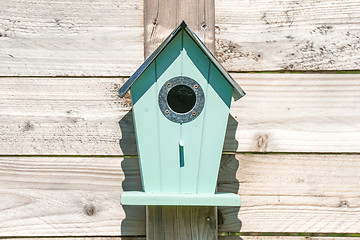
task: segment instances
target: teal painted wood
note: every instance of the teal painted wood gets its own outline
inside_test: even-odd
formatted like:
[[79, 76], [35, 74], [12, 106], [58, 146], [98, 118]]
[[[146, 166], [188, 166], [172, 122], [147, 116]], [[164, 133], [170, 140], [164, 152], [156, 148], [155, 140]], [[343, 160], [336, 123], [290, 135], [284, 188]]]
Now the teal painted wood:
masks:
[[205, 116], [203, 136], [203, 140], [201, 148], [201, 157], [199, 163], [199, 169], [197, 187], [199, 193], [205, 193], [214, 192], [216, 187], [222, 151], [223, 147], [230, 107], [233, 89], [228, 82], [222, 80], [222, 76], [211, 63], [210, 71], [209, 84], [207, 94], [206, 105], [208, 106], [205, 110]]
[[[134, 83], [131, 88], [135, 128], [143, 187], [145, 193], [124, 193], [121, 200], [123, 204], [170, 205], [211, 205], [221, 206], [225, 204], [239, 205], [240, 201], [236, 194], [214, 195], [215, 191], [227, 122], [233, 89], [231, 85], [190, 37], [186, 31], [181, 31], [168, 45]], [[196, 80], [203, 90], [205, 97], [205, 103], [203, 111], [193, 120], [182, 124], [173, 122], [166, 118], [160, 110], [158, 103], [159, 92], [164, 83], [175, 76], [186, 76]], [[179, 200], [174, 197], [183, 198], [183, 203]], [[159, 196], [165, 197], [161, 202]], [[224, 198], [223, 204], [219, 199]], [[194, 201], [189, 200], [192, 195]], [[163, 204], [154, 204], [158, 201]]]
[[[181, 125], [181, 139], [184, 143], [184, 157], [185, 167], [180, 169], [181, 173], [181, 192], [186, 193], [197, 193], [197, 186], [199, 162], [201, 154], [200, 152], [202, 141], [203, 130], [203, 125], [206, 120], [204, 117], [204, 110], [208, 107], [205, 103], [203, 110], [197, 118], [191, 121]], [[186, 32], [183, 31], [182, 42], [183, 40], [182, 65], [182, 75], [190, 77], [199, 83], [205, 94], [205, 99], [207, 99], [206, 92], [208, 84], [209, 60], [196, 45]], [[208, 168], [211, 168], [210, 163]], [[208, 192], [213, 194], [214, 192]]]
[[162, 168], [160, 160], [160, 152], [158, 148], [160, 142], [159, 135], [160, 130], [157, 123], [158, 122], [157, 105], [155, 100], [157, 97], [157, 89], [155, 71], [155, 64], [152, 64], [139, 78], [133, 85], [131, 93], [133, 104], [133, 113], [136, 136], [137, 146], [139, 158], [141, 177], [144, 191], [155, 192], [162, 192], [161, 184], [162, 180], [161, 171]]
[[[158, 122], [160, 130], [158, 133], [160, 137], [160, 141], [159, 148], [162, 167], [162, 181], [161, 183], [163, 192], [176, 193], [180, 191], [180, 182], [179, 175], [180, 177], [179, 141], [181, 133], [179, 124], [169, 121], [161, 112], [159, 106], [157, 105]], [[174, 77], [181, 75], [181, 53], [182, 49], [181, 36], [173, 40], [156, 59], [156, 65], [157, 87], [158, 93], [165, 82]], [[155, 100], [158, 105], [158, 103], [158, 95]]]
[[201, 194], [194, 194], [172, 193], [158, 193], [136, 192], [124, 192], [121, 197], [121, 201], [123, 204], [136, 205], [176, 205], [199, 206], [241, 206], [241, 200], [240, 196], [232, 193]]

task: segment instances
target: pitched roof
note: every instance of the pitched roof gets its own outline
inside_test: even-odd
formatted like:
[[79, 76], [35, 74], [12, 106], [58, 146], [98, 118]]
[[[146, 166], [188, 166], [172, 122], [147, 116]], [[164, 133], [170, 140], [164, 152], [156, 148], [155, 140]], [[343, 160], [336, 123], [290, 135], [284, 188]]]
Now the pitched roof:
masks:
[[217, 60], [196, 34], [192, 32], [185, 22], [184, 20], [164, 41], [145, 61], [136, 71], [124, 84], [118, 91], [120, 97], [124, 97], [124, 95], [128, 92], [132, 85], [138, 78], [141, 75], [163, 50], [181, 30], [185, 30], [198, 46], [210, 60], [219, 71], [224, 77], [232, 86], [234, 89], [233, 96], [236, 101], [245, 95], [245, 93], [232, 77], [229, 74]]

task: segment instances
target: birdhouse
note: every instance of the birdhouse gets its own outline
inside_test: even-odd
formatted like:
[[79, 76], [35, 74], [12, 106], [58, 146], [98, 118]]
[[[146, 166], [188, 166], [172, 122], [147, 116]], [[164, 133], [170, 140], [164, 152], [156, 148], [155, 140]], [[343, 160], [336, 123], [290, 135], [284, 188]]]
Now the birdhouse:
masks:
[[240, 206], [240, 198], [237, 194], [229, 193], [216, 193], [216, 186], [229, 112], [232, 97], [237, 100], [246, 94], [225, 70], [201, 41], [189, 28], [183, 21], [125, 83], [118, 91], [121, 98], [131, 89], [132, 106], [143, 191], [139, 192], [124, 192], [121, 197], [121, 203], [125, 205], [181, 205], [204, 206]]

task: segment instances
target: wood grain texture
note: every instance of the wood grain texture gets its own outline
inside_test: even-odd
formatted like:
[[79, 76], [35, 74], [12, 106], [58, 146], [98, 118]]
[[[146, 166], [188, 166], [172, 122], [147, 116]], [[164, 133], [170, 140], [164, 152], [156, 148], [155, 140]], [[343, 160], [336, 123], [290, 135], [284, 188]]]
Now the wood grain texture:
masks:
[[[31, 238], [33, 240], [42, 240], [40, 239], [47, 240], [65, 240], [63, 239], [70, 240], [145, 240], [145, 237], [125, 237], [127, 236], [121, 237], [110, 237], [112, 236], [106, 237], [106, 236], [104, 237], [65, 237], [67, 238], [59, 237], [48, 237], [50, 238], [45, 237]], [[30, 238], [21, 238], [15, 237], [13, 238], [9, 237], [5, 239], [14, 240], [27, 240]]]
[[[136, 155], [136, 147], [131, 108], [130, 95], [121, 100], [116, 92], [126, 79], [118, 78], [2, 78], [0, 82], [0, 154], [16, 155], [21, 154], [76, 155]], [[360, 75], [354, 74], [232, 74], [248, 94], [240, 100], [232, 103], [224, 147], [224, 151], [241, 152], [360, 152], [360, 114]]]
[[358, 190], [360, 175], [358, 170], [360, 166], [359, 155], [285, 154], [239, 154], [223, 156], [219, 174], [218, 187], [218, 192], [230, 192], [239, 193], [242, 198], [242, 205], [241, 209], [219, 207], [223, 217], [219, 222], [224, 222], [219, 231], [272, 232], [349, 232], [359, 232], [359, 215], [360, 199]]
[[[214, 20], [214, 0], [201, 1], [197, 0], [146, 0], [144, 4], [145, 15], [144, 20], [144, 30], [145, 58], [149, 57], [151, 54], [182, 21], [185, 21], [188, 25], [200, 38], [210, 50], [214, 53], [215, 46], [214, 35], [214, 29], [215, 25]], [[186, 239], [197, 240], [217, 240], [218, 231], [217, 226], [217, 207], [170, 206], [146, 206], [146, 240]]]
[[114, 236], [123, 235], [145, 235], [145, 207], [120, 206], [120, 196], [123, 189], [141, 190], [137, 159], [107, 158], [44, 158], [32, 157], [28, 158], [0, 158], [1, 185], [0, 190], [0, 236], [101, 236], [110, 235]]
[[223, 236], [219, 237], [219, 240], [359, 240], [360, 238], [358, 237], [323, 237], [305, 236]]
[[[145, 21], [147, 25], [143, 25], [143, 1], [121, 1], [112, 0], [87, 2], [83, 1], [71, 2], [43, 0], [34, 2], [0, 1], [0, 76], [130, 76], [143, 61], [144, 47], [144, 40], [156, 43], [147, 51], [146, 57], [184, 18], [190, 26], [208, 46], [212, 51], [214, 43], [214, 30], [211, 23], [215, 22], [215, 14], [210, 11], [215, 1], [146, 1]], [[360, 4], [354, 0], [349, 1], [309, 0], [300, 2], [290, 1], [263, 0], [255, 2], [251, 1], [219, 0], [216, 3], [216, 56], [229, 71], [300, 70], [340, 70], [359, 69], [359, 34]], [[188, 14], [194, 10], [201, 12], [195, 19]], [[174, 9], [181, 9], [182, 15], [171, 14]]]
[[[120, 196], [122, 191], [141, 190], [141, 183], [137, 158], [99, 157], [0, 157], [0, 236], [145, 236], [145, 208], [137, 206], [120, 206]], [[219, 232], [304, 232], [333, 233], [352, 233], [359, 232], [360, 207], [360, 199], [358, 190], [360, 186], [360, 155], [296, 154], [236, 154], [238, 155], [223, 155], [218, 183], [218, 191], [239, 193], [242, 198], [242, 208], [219, 207]]]
[[[301, 237], [279, 236], [221, 236], [220, 235], [219, 240], [359, 240], [360, 238], [356, 237]], [[66, 240], [145, 240], [145, 237], [67, 237]], [[32, 238], [32, 240], [62, 240], [65, 238], [57, 238], [55, 237], [47, 238], [41, 237], [43, 238]], [[7, 238], [5, 239], [14, 240], [28, 240], [28, 238]]]
[[189, 239], [194, 240], [217, 240], [217, 207], [181, 206], [147, 206], [146, 214], [147, 220], [147, 227], [146, 236], [147, 240], [166, 240], [170, 239], [177, 240]]
[[144, 25], [145, 49], [145, 58], [147, 58], [165, 39], [183, 20], [187, 23], [191, 30], [194, 31], [210, 50], [214, 53], [215, 45], [214, 37], [215, 39], [214, 26], [215, 19], [214, 4], [214, 0], [199, 1], [199, 0], [149, 0], [144, 1], [145, 21]]
[[[280, 152], [359, 152], [360, 141], [359, 128], [360, 119], [357, 113], [360, 105], [359, 98], [360, 74], [347, 75], [338, 74], [232, 74], [247, 93], [245, 97], [232, 105], [230, 112], [236, 121], [232, 124], [228, 124], [228, 133], [235, 134], [235, 138], [228, 135], [225, 142], [225, 149], [237, 149], [237, 151]], [[238, 143], [231, 147], [229, 143], [230, 139], [236, 139]]]
[[[0, 85], [0, 118], [2, 123], [0, 129], [0, 151], [5, 154], [41, 154], [90, 155], [98, 153], [107, 154], [123, 154], [136, 153], [136, 149], [131, 112], [129, 114], [131, 98], [127, 97], [119, 99], [117, 91], [125, 79], [105, 78], [75, 78], [71, 79], [63, 78], [2, 78]], [[130, 140], [121, 135], [129, 136]], [[122, 118], [127, 114], [126, 120]], [[121, 150], [119, 143], [121, 144], [123, 150]]]
[[[112, 236], [106, 237], [108, 236], [100, 237], [88, 237], [90, 236], [84, 237], [79, 237], [73, 236], [75, 237], [48, 237], [50, 238], [44, 237], [31, 237], [32, 240], [42, 240], [40, 239], [47, 240], [89, 240], [145, 240], [145, 237], [140, 237], [142, 236], [136, 237], [123, 236], [117, 237], [110, 237]], [[17, 237], [13, 237], [15, 238], [9, 237], [7, 237], [2, 239], [17, 240], [27, 240], [30, 238], [23, 237], [25, 238]]]
[[239, 154], [235, 155], [223, 155], [219, 174], [218, 187], [218, 192], [234, 192], [243, 195], [254, 195], [261, 194], [270, 196], [287, 195], [293, 196], [344, 197], [355, 198], [359, 196], [358, 190], [360, 186], [359, 178], [360, 160], [357, 154], [342, 154], [338, 155], [334, 154], [264, 154]]
[[283, 1], [273, 0], [261, 0], [257, 1], [247, 0], [243, 1], [231, 0], [216, 0], [215, 4], [216, 40], [216, 56], [228, 71], [286, 71], [299, 70], [303, 71], [336, 70], [351, 70], [360, 68], [360, 3], [356, 0], [343, 1], [339, 0], [309, 0], [301, 1], [287, 0]]
[[14, 0], [16, 1], [0, 1], [0, 76], [130, 76], [142, 62], [143, 58], [143, 0], [127, 0], [123, 1], [109, 0], [81, 1], [47, 0], [27, 1]]

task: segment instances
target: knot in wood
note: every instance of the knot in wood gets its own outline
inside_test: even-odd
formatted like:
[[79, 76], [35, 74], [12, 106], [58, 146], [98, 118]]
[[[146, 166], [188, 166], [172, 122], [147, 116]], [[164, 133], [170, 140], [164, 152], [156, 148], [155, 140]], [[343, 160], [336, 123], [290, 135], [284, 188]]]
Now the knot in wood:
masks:
[[340, 201], [340, 202], [338, 206], [339, 207], [349, 207], [349, 204], [347, 200], [344, 200]]
[[96, 210], [96, 208], [92, 205], [88, 205], [84, 207], [85, 213], [89, 216], [91, 216], [95, 214]]
[[256, 137], [256, 149], [259, 151], [264, 151], [262, 152], [266, 151], [269, 139], [269, 136], [265, 134], [264, 135], [260, 135]]

